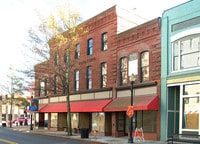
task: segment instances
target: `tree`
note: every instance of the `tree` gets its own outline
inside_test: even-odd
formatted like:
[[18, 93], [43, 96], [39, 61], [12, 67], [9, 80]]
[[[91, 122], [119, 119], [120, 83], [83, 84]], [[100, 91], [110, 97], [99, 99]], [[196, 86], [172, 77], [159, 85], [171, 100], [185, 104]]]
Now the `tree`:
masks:
[[11, 128], [13, 109], [12, 111], [13, 104], [23, 108], [28, 106], [29, 104], [30, 103], [26, 100], [27, 99], [21, 96], [23, 95], [25, 88], [24, 90], [23, 83], [24, 80], [18, 77], [12, 73], [12, 74], [7, 76], [9, 81], [5, 82], [5, 84], [0, 86], [2, 91], [5, 93], [6, 93], [6, 97], [2, 101], [3, 104], [10, 104], [11, 108], [10, 109], [10, 115], [11, 113], [9, 120], [10, 118], [10, 126]]
[[[46, 88], [48, 92], [44, 93], [50, 95], [56, 93], [56, 94], [60, 93], [66, 95], [67, 108], [67, 124], [68, 130], [67, 128], [68, 135], [72, 135], [71, 121], [70, 98], [70, 81], [72, 81], [72, 74], [77, 67], [79, 67], [79, 63], [74, 59], [74, 54], [76, 50], [75, 46], [79, 38], [87, 32], [87, 28], [83, 24], [79, 24], [80, 20], [80, 17], [78, 13], [70, 10], [69, 6], [66, 5], [58, 7], [56, 14], [51, 14], [47, 19], [41, 18], [42, 22], [38, 29], [42, 34], [42, 36], [36, 33], [37, 31], [29, 30], [30, 39], [34, 44], [32, 48], [32, 52], [40, 57], [43, 62], [35, 66], [35, 73], [36, 79], [40, 79], [38, 82], [40, 83], [45, 81], [47, 84]], [[47, 44], [43, 42], [46, 40]], [[37, 89], [39, 90], [42, 88], [40, 87]]]

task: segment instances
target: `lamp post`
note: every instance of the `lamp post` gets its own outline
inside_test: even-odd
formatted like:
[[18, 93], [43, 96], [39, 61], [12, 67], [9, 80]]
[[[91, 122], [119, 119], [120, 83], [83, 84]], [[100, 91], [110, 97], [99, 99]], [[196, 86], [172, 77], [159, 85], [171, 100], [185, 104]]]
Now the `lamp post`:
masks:
[[[30, 111], [30, 116], [31, 120], [30, 125], [30, 130], [33, 130], [32, 119], [32, 111]], [[33, 95], [32, 97], [31, 95], [31, 107], [32, 105]]]
[[[135, 75], [133, 74], [132, 73], [130, 77], [129, 75], [129, 80], [131, 84], [131, 106], [133, 106], [133, 86], [136, 79]], [[133, 140], [132, 131], [133, 133], [133, 115], [130, 119], [130, 136], [128, 140], [128, 143], [134, 143]]]
[[12, 110], [13, 100], [12, 102], [13, 98], [13, 94], [11, 94], [10, 104], [11, 102], [10, 109], [10, 128], [12, 128]]

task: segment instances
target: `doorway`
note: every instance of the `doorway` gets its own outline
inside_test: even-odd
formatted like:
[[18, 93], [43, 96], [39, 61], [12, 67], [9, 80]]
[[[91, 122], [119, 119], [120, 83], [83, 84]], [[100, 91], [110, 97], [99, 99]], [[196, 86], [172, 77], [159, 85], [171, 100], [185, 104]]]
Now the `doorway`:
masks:
[[169, 137], [173, 135], [174, 134], [180, 133], [179, 132], [179, 121], [180, 105], [180, 86], [171, 86], [173, 87], [168, 87], [168, 122], [167, 133], [167, 137]]

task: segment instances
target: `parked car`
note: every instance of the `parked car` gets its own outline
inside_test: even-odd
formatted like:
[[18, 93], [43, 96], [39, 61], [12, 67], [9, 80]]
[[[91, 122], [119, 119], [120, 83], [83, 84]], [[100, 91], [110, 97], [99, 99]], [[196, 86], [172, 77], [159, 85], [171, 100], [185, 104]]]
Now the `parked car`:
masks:
[[44, 120], [44, 127], [48, 127], [48, 120]]
[[6, 121], [2, 121], [0, 124], [0, 127], [6, 127], [7, 125], [6, 126]]
[[30, 125], [30, 118], [20, 117], [18, 118], [17, 118], [13, 120], [13, 124], [18, 125], [26, 125], [24, 124]]

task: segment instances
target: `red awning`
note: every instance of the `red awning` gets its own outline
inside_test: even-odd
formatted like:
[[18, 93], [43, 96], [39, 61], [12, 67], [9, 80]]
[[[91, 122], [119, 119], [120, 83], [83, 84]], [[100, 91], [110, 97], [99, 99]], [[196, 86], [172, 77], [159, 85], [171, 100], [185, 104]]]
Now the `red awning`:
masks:
[[[133, 98], [133, 102], [134, 110], [158, 110], [159, 108], [158, 104], [159, 100], [158, 96], [134, 96]], [[109, 104], [105, 107], [104, 111], [106, 112], [119, 111], [126, 111], [128, 107], [129, 105], [130, 107], [131, 101], [130, 103], [131, 98], [129, 97], [125, 97], [127, 98], [118, 98], [114, 100]]]
[[[71, 102], [70, 104], [71, 112], [103, 112], [104, 108], [113, 100], [95, 100], [91, 101], [85, 101]], [[50, 103], [52, 104], [47, 104], [40, 109], [39, 112], [67, 112], [67, 103]]]

